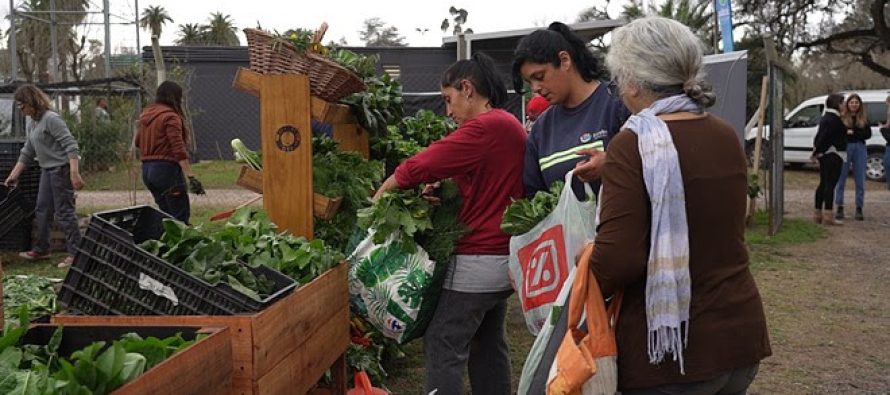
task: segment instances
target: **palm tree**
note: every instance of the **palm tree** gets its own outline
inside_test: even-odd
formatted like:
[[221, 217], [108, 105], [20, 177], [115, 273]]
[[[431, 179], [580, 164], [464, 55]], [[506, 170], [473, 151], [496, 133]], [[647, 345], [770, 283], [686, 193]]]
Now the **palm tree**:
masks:
[[154, 57], [157, 74], [157, 82], [158, 86], [166, 80], [166, 71], [159, 43], [159, 38], [161, 34], [163, 26], [168, 22], [174, 22], [164, 8], [160, 6], [149, 6], [143, 10], [142, 15], [139, 22], [141, 27], [144, 29], [148, 28], [151, 33], [151, 38]]
[[711, 7], [713, 1], [705, 0], [667, 0], [658, 7], [650, 5], [649, 10], [643, 10], [638, 1], [631, 1], [629, 5], [625, 5], [622, 14], [623, 17], [629, 20], [636, 19], [648, 15], [656, 15], [673, 19], [687, 26], [709, 47], [712, 45], [710, 38], [713, 28], [713, 11]]
[[205, 32], [199, 24], [195, 23], [188, 23], [190, 24], [179, 25], [178, 39], [176, 40], [176, 44], [180, 46], [193, 46], [205, 44]]
[[220, 12], [213, 12], [210, 16], [208, 25], [204, 27], [205, 31], [205, 42], [207, 45], [222, 46], [239, 46], [240, 42], [236, 34], [237, 29], [230, 15], [225, 15]]

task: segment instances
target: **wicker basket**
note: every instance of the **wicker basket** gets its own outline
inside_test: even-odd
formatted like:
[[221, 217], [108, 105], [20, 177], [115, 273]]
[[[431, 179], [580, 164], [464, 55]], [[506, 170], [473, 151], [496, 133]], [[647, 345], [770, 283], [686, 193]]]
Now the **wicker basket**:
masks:
[[255, 72], [262, 74], [300, 74], [308, 76], [312, 95], [334, 103], [347, 95], [364, 90], [365, 86], [361, 78], [353, 72], [328, 59], [309, 51], [298, 55], [294, 46], [285, 40], [277, 40], [270, 34], [262, 30], [248, 28], [244, 30], [249, 47], [250, 69]]

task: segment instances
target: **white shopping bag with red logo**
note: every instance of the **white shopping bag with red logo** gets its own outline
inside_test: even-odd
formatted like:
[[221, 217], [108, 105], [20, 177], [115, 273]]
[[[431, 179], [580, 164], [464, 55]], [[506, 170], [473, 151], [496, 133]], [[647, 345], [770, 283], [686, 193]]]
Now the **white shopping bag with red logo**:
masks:
[[511, 237], [509, 263], [510, 276], [520, 301], [528, 328], [533, 335], [537, 335], [549, 316], [551, 307], [556, 300], [570, 272], [574, 267], [574, 258], [576, 253], [580, 252], [585, 243], [594, 239], [595, 227], [596, 202], [589, 184], [584, 183], [588, 199], [582, 202], [578, 200], [572, 190], [573, 171], [566, 174], [565, 183], [557, 205], [553, 212], [527, 233]]

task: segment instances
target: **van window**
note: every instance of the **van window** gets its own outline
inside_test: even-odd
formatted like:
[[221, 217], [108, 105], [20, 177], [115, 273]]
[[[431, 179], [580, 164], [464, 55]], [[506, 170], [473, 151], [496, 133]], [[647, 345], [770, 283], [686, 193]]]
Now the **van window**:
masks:
[[887, 105], [883, 102], [867, 102], [866, 105], [867, 115], [869, 122], [871, 126], [877, 126], [882, 123], [886, 122], [887, 114]]
[[823, 109], [824, 105], [813, 105], [805, 107], [790, 117], [787, 123], [787, 127], [797, 128], [804, 127], [817, 127], [822, 117]]

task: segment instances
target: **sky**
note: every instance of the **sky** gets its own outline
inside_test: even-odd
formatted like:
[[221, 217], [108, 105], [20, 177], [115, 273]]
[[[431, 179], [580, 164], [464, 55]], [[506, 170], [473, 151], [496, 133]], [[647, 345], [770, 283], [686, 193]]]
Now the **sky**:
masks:
[[[442, 20], [450, 16], [447, 11], [451, 5], [468, 10], [468, 19], [465, 25], [477, 33], [545, 26], [552, 21], [574, 22], [579, 12], [593, 5], [605, 4], [605, 0], [497, 0], [477, 1], [455, 0], [329, 0], [325, 1], [241, 0], [138, 0], [139, 10], [156, 5], [164, 7], [174, 20], [166, 25], [161, 37], [161, 45], [171, 45], [175, 39], [179, 24], [192, 23], [206, 23], [211, 12], [219, 12], [230, 15], [238, 28], [242, 45], [246, 44], [240, 29], [257, 26], [258, 21], [264, 29], [282, 31], [295, 27], [315, 29], [325, 20], [330, 26], [323, 42], [345, 38], [349, 45], [360, 46], [359, 33], [365, 19], [378, 17], [388, 24], [395, 26], [411, 46], [440, 46], [444, 35], [440, 28]], [[112, 29], [112, 51], [136, 47], [136, 26], [115, 25]], [[135, 19], [136, 11], [134, 0], [110, 0], [112, 17], [112, 22], [129, 22]], [[102, 25], [81, 27], [81, 32], [91, 38], [104, 39]], [[9, 2], [4, 1], [0, 3], [0, 12], [4, 17], [3, 30], [7, 30]], [[623, 1], [612, 1], [611, 11], [613, 16], [617, 14]], [[149, 45], [148, 33], [141, 30], [140, 45]], [[94, 11], [101, 11], [102, 0], [90, 0]], [[92, 22], [102, 23], [102, 15], [91, 15]], [[415, 29], [429, 29], [423, 34]]]

